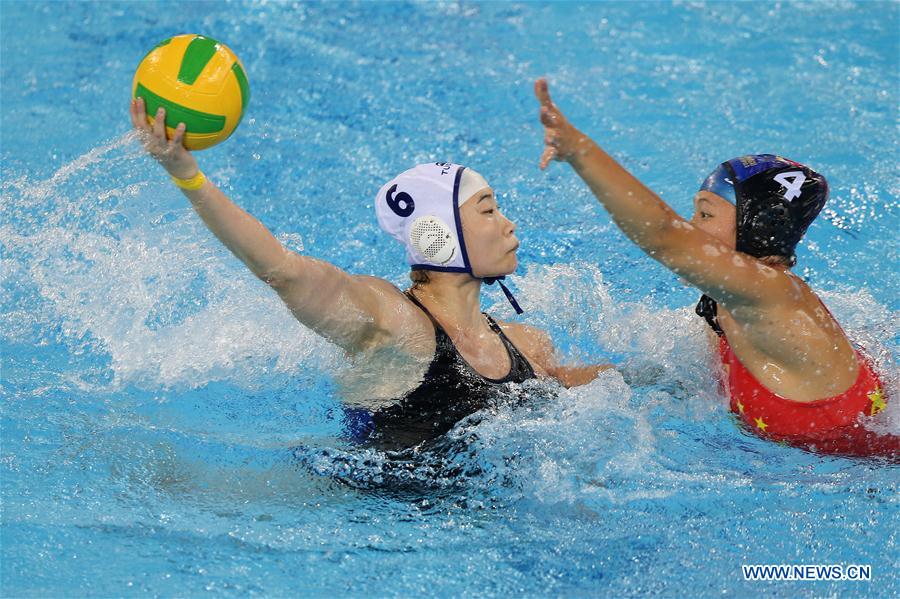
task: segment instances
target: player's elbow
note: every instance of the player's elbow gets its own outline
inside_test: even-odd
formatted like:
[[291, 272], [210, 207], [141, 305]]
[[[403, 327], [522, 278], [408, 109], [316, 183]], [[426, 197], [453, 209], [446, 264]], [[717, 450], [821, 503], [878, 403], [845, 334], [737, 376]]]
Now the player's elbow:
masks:
[[302, 266], [299, 262], [299, 256], [292, 252], [288, 251], [283, 259], [276, 265], [271, 265], [267, 268], [264, 268], [254, 271], [257, 277], [269, 286], [277, 291], [291, 287], [298, 281], [303, 271]]
[[657, 253], [674, 250], [680, 242], [680, 228], [675, 224], [680, 221], [663, 221], [652, 227], [648, 227], [644, 232], [644, 237], [642, 247], [649, 253], [655, 252]]
[[671, 268], [681, 259], [686, 249], [690, 244], [693, 225], [676, 216], [672, 219], [662, 223], [645, 232], [645, 237], [640, 245], [649, 256]]

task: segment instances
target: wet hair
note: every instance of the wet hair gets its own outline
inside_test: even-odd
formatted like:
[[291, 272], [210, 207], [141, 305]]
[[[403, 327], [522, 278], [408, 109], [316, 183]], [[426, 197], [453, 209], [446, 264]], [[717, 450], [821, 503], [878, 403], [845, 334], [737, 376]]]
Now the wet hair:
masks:
[[788, 268], [795, 266], [797, 261], [796, 254], [789, 256], [775, 255], [758, 257], [758, 260], [769, 266], [778, 265], [782, 265]]
[[411, 270], [409, 276], [413, 284], [413, 287], [416, 287], [428, 284], [430, 282], [430, 278], [427, 270], [421, 269], [415, 269]]

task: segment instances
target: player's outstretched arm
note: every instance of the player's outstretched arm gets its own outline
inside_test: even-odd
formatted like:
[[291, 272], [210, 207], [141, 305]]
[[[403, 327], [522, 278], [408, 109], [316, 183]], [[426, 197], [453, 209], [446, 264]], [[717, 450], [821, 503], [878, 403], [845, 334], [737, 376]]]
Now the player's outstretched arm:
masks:
[[540, 160], [540, 168], [544, 169], [554, 160], [568, 162], [588, 186], [622, 231], [650, 256], [724, 305], [754, 305], [775, 302], [793, 293], [794, 288], [786, 275], [728, 247], [710, 235], [689, 223], [587, 136], [573, 126], [551, 99], [546, 79], [535, 81], [535, 94], [540, 106], [540, 120], [544, 128], [544, 150]]
[[289, 251], [258, 220], [235, 204], [217, 187], [202, 175], [195, 157], [183, 146], [185, 123], [178, 124], [172, 139], [167, 139], [164, 110], [159, 109], [152, 126], [147, 122], [143, 100], [139, 98], [131, 102], [131, 118], [145, 148], [172, 176], [183, 181], [195, 181], [188, 188], [182, 187], [183, 192], [210, 231], [259, 278], [275, 289], [299, 321], [350, 352], [359, 351], [376, 334], [383, 295], [381, 282], [371, 277], [355, 277], [328, 263]]

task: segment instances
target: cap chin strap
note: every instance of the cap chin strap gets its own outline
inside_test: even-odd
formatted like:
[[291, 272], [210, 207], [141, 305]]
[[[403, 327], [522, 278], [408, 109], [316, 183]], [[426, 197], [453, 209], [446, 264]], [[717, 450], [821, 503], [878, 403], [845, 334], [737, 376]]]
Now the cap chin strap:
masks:
[[491, 285], [496, 282], [501, 288], [509, 302], [515, 310], [517, 314], [523, 314], [523, 310], [518, 303], [511, 292], [504, 284], [502, 281], [506, 276], [502, 276], [500, 277], [490, 277], [481, 279], [487, 284]]

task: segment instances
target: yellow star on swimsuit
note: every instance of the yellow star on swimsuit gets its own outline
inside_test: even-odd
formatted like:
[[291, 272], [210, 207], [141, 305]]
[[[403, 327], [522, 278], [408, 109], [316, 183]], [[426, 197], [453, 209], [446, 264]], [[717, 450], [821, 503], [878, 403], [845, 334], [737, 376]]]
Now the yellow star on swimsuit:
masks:
[[757, 427], [764, 432], [768, 425], [764, 422], [763, 418], [759, 417], [760, 418], [755, 418], [754, 421]]
[[743, 414], [744, 412], [744, 405], [740, 402], [738, 400], [737, 405], [738, 408], [740, 413]]
[[886, 407], [886, 402], [881, 388], [877, 387], [875, 391], [867, 395], [872, 404], [870, 414], [870, 416], [873, 416]]

